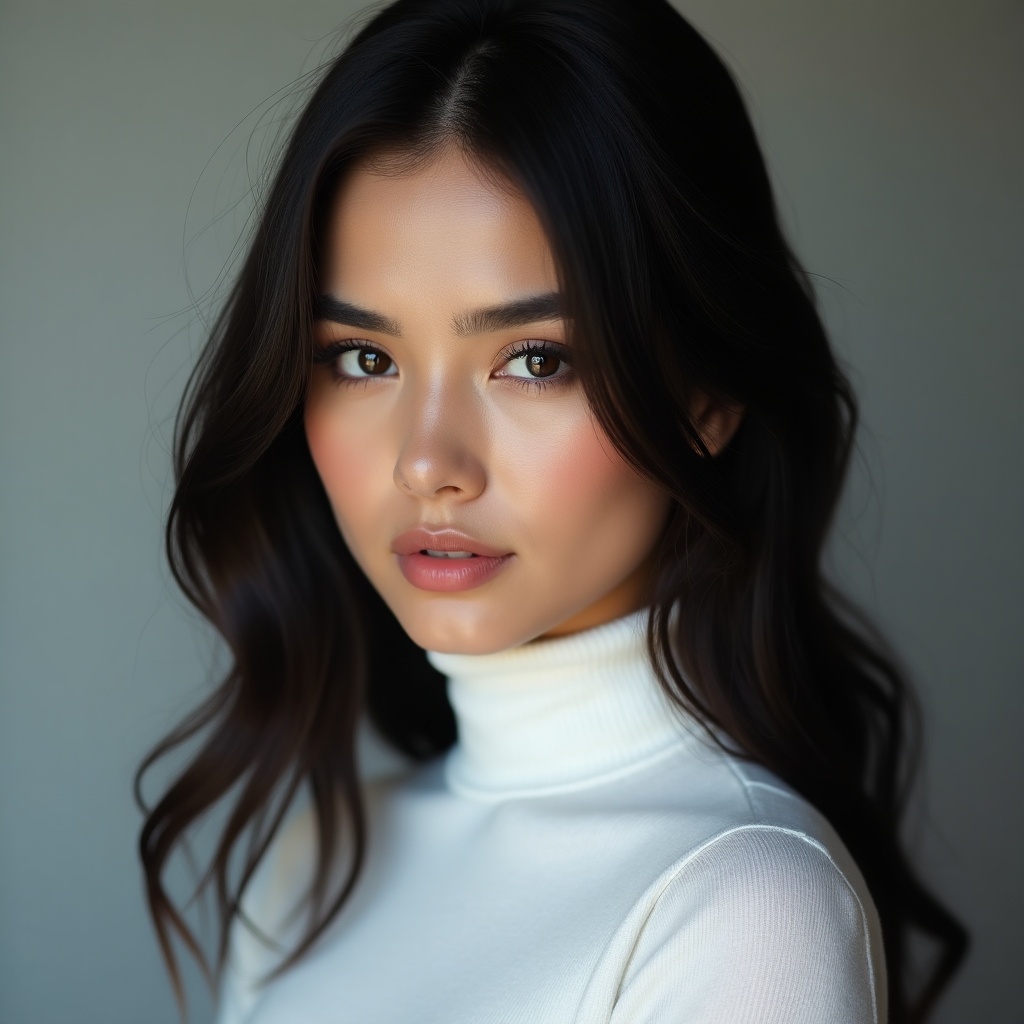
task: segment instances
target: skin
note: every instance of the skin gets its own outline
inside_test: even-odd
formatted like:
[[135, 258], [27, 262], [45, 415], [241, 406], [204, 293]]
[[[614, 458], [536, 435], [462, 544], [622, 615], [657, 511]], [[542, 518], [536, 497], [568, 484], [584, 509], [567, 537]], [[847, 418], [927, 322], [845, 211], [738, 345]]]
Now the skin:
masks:
[[[596, 422], [563, 354], [570, 354], [566, 322], [557, 316], [510, 328], [458, 330], [459, 319], [480, 308], [558, 291], [557, 269], [540, 221], [528, 200], [509, 182], [488, 173], [460, 151], [449, 147], [412, 169], [365, 161], [349, 170], [333, 201], [320, 273], [322, 293], [389, 318], [388, 329], [373, 330], [325, 319], [316, 324], [315, 345], [354, 341], [369, 343], [379, 355], [353, 351], [317, 363], [305, 411], [306, 438], [344, 540], [353, 556], [416, 645], [438, 652], [489, 653], [544, 637], [571, 633], [612, 620], [640, 607], [652, 549], [671, 508], [666, 495], [624, 463]], [[425, 591], [405, 580], [390, 545], [399, 533], [420, 526], [457, 528], [514, 556], [499, 575], [472, 589], [449, 593]], [[715, 448], [728, 441], [739, 415], [704, 402], [695, 410]], [[510, 358], [511, 350], [526, 341], [549, 344], [540, 361], [543, 378], [532, 375], [526, 355]]]

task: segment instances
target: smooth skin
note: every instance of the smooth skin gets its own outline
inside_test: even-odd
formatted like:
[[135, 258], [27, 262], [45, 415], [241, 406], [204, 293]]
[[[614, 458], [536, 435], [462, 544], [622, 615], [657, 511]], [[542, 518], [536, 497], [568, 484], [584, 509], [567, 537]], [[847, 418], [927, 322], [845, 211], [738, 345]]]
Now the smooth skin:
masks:
[[[378, 315], [373, 330], [324, 318], [316, 324], [317, 359], [305, 412], [305, 429], [310, 450], [348, 549], [413, 641], [427, 650], [487, 654], [544, 637], [574, 633], [639, 609], [654, 547], [671, 507], [667, 495], [624, 463], [597, 422], [572, 371], [567, 325], [558, 315], [513, 327], [473, 323], [474, 311], [559, 291], [555, 262], [539, 219], [524, 194], [452, 146], [410, 170], [379, 156], [350, 168], [333, 201], [319, 279], [323, 295]], [[390, 546], [396, 536], [417, 526], [459, 529], [514, 556], [497, 576], [472, 589], [447, 593], [419, 589], [405, 579]], [[726, 444], [742, 413], [702, 400], [694, 411], [712, 452]], [[541, 353], [512, 354], [525, 344], [544, 347]], [[339, 343], [363, 346], [338, 353]]]

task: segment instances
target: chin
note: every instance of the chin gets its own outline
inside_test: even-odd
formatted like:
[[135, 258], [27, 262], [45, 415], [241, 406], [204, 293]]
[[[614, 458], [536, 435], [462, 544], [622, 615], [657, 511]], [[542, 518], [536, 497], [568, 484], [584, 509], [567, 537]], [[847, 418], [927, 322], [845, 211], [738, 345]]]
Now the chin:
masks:
[[517, 630], [500, 611], [482, 608], [454, 607], [451, 601], [437, 601], [427, 608], [393, 610], [403, 628], [413, 642], [421, 648], [442, 653], [469, 654], [484, 654], [495, 653], [526, 642], [541, 634], [547, 627], [542, 623], [533, 629], [525, 623]]

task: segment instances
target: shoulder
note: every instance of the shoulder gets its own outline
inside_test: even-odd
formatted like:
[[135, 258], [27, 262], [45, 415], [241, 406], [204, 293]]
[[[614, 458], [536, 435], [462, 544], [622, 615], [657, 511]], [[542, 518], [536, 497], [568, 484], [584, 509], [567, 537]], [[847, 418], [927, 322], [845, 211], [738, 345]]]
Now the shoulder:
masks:
[[[308, 892], [315, 874], [320, 843], [319, 824], [315, 809], [307, 803], [293, 811], [275, 834], [257, 868], [242, 900], [243, 910], [252, 922], [266, 934], [281, 938], [293, 927], [297, 909]], [[405, 775], [394, 773], [363, 780], [360, 787], [368, 827], [372, 831], [374, 821], [395, 791], [408, 781]], [[337, 805], [339, 824], [334, 861], [336, 870], [345, 870], [351, 851], [351, 836], [347, 827], [348, 815], [339, 798]]]
[[868, 942], [868, 918], [858, 886], [843, 872], [830, 851], [817, 839], [782, 826], [766, 824], [742, 825], [712, 837], [671, 866], [655, 884], [652, 903], [655, 910], [647, 924], [648, 935], [654, 927], [669, 925], [672, 919], [691, 921], [695, 916], [710, 914], [722, 922], [741, 921], [744, 932], [754, 938], [770, 928], [778, 938], [788, 935], [791, 940], [814, 939], [814, 933], [827, 929], [834, 935], [836, 927], [859, 948]]
[[825, 843], [805, 832], [775, 823], [757, 822], [737, 825], [706, 839], [667, 869], [649, 890], [638, 917], [613, 1019], [614, 1024], [637, 1024], [671, 1019], [792, 1024], [826, 1020], [840, 1024], [878, 1024], [884, 1003], [884, 976], [879, 978], [880, 952], [874, 911], [858, 877], [850, 878]]
[[[220, 983], [218, 1024], [235, 1024], [243, 1020], [260, 995], [264, 979], [287, 958], [303, 935], [307, 924], [308, 896], [316, 870], [319, 845], [319, 828], [315, 809], [306, 805], [297, 808], [284, 822], [272, 839], [242, 896], [240, 913], [230, 924], [227, 962]], [[362, 788], [365, 809], [371, 821], [390, 793], [402, 781], [399, 775], [384, 775], [363, 781]], [[347, 830], [339, 829], [335, 871], [343, 870], [349, 862]]]
[[315, 868], [316, 830], [315, 815], [311, 808], [305, 807], [293, 814], [278, 830], [256, 868], [241, 897], [241, 912], [231, 921], [227, 956], [219, 988], [217, 1024], [238, 1024], [246, 1017], [258, 998], [264, 978], [285, 959], [290, 949], [288, 940], [295, 927], [288, 928], [289, 920], [302, 902]]

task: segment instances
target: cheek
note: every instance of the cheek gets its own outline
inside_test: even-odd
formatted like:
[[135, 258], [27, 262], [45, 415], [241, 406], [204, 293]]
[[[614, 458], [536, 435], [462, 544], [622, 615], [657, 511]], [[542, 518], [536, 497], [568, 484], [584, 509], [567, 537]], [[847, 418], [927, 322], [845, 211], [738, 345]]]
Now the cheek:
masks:
[[345, 418], [313, 398], [307, 406], [304, 418], [305, 432], [312, 459], [325, 489], [346, 542], [350, 543], [352, 535], [349, 527], [361, 523], [371, 516], [374, 505], [371, 483], [381, 473], [381, 452], [365, 437], [361, 436], [358, 424], [345, 422]]
[[530, 458], [517, 457], [519, 488], [516, 503], [530, 521], [532, 537], [564, 554], [568, 560], [619, 559], [627, 563], [646, 554], [665, 520], [669, 502], [661, 492], [634, 472], [617, 452], [589, 414], [559, 431], [555, 443], [529, 446]]

